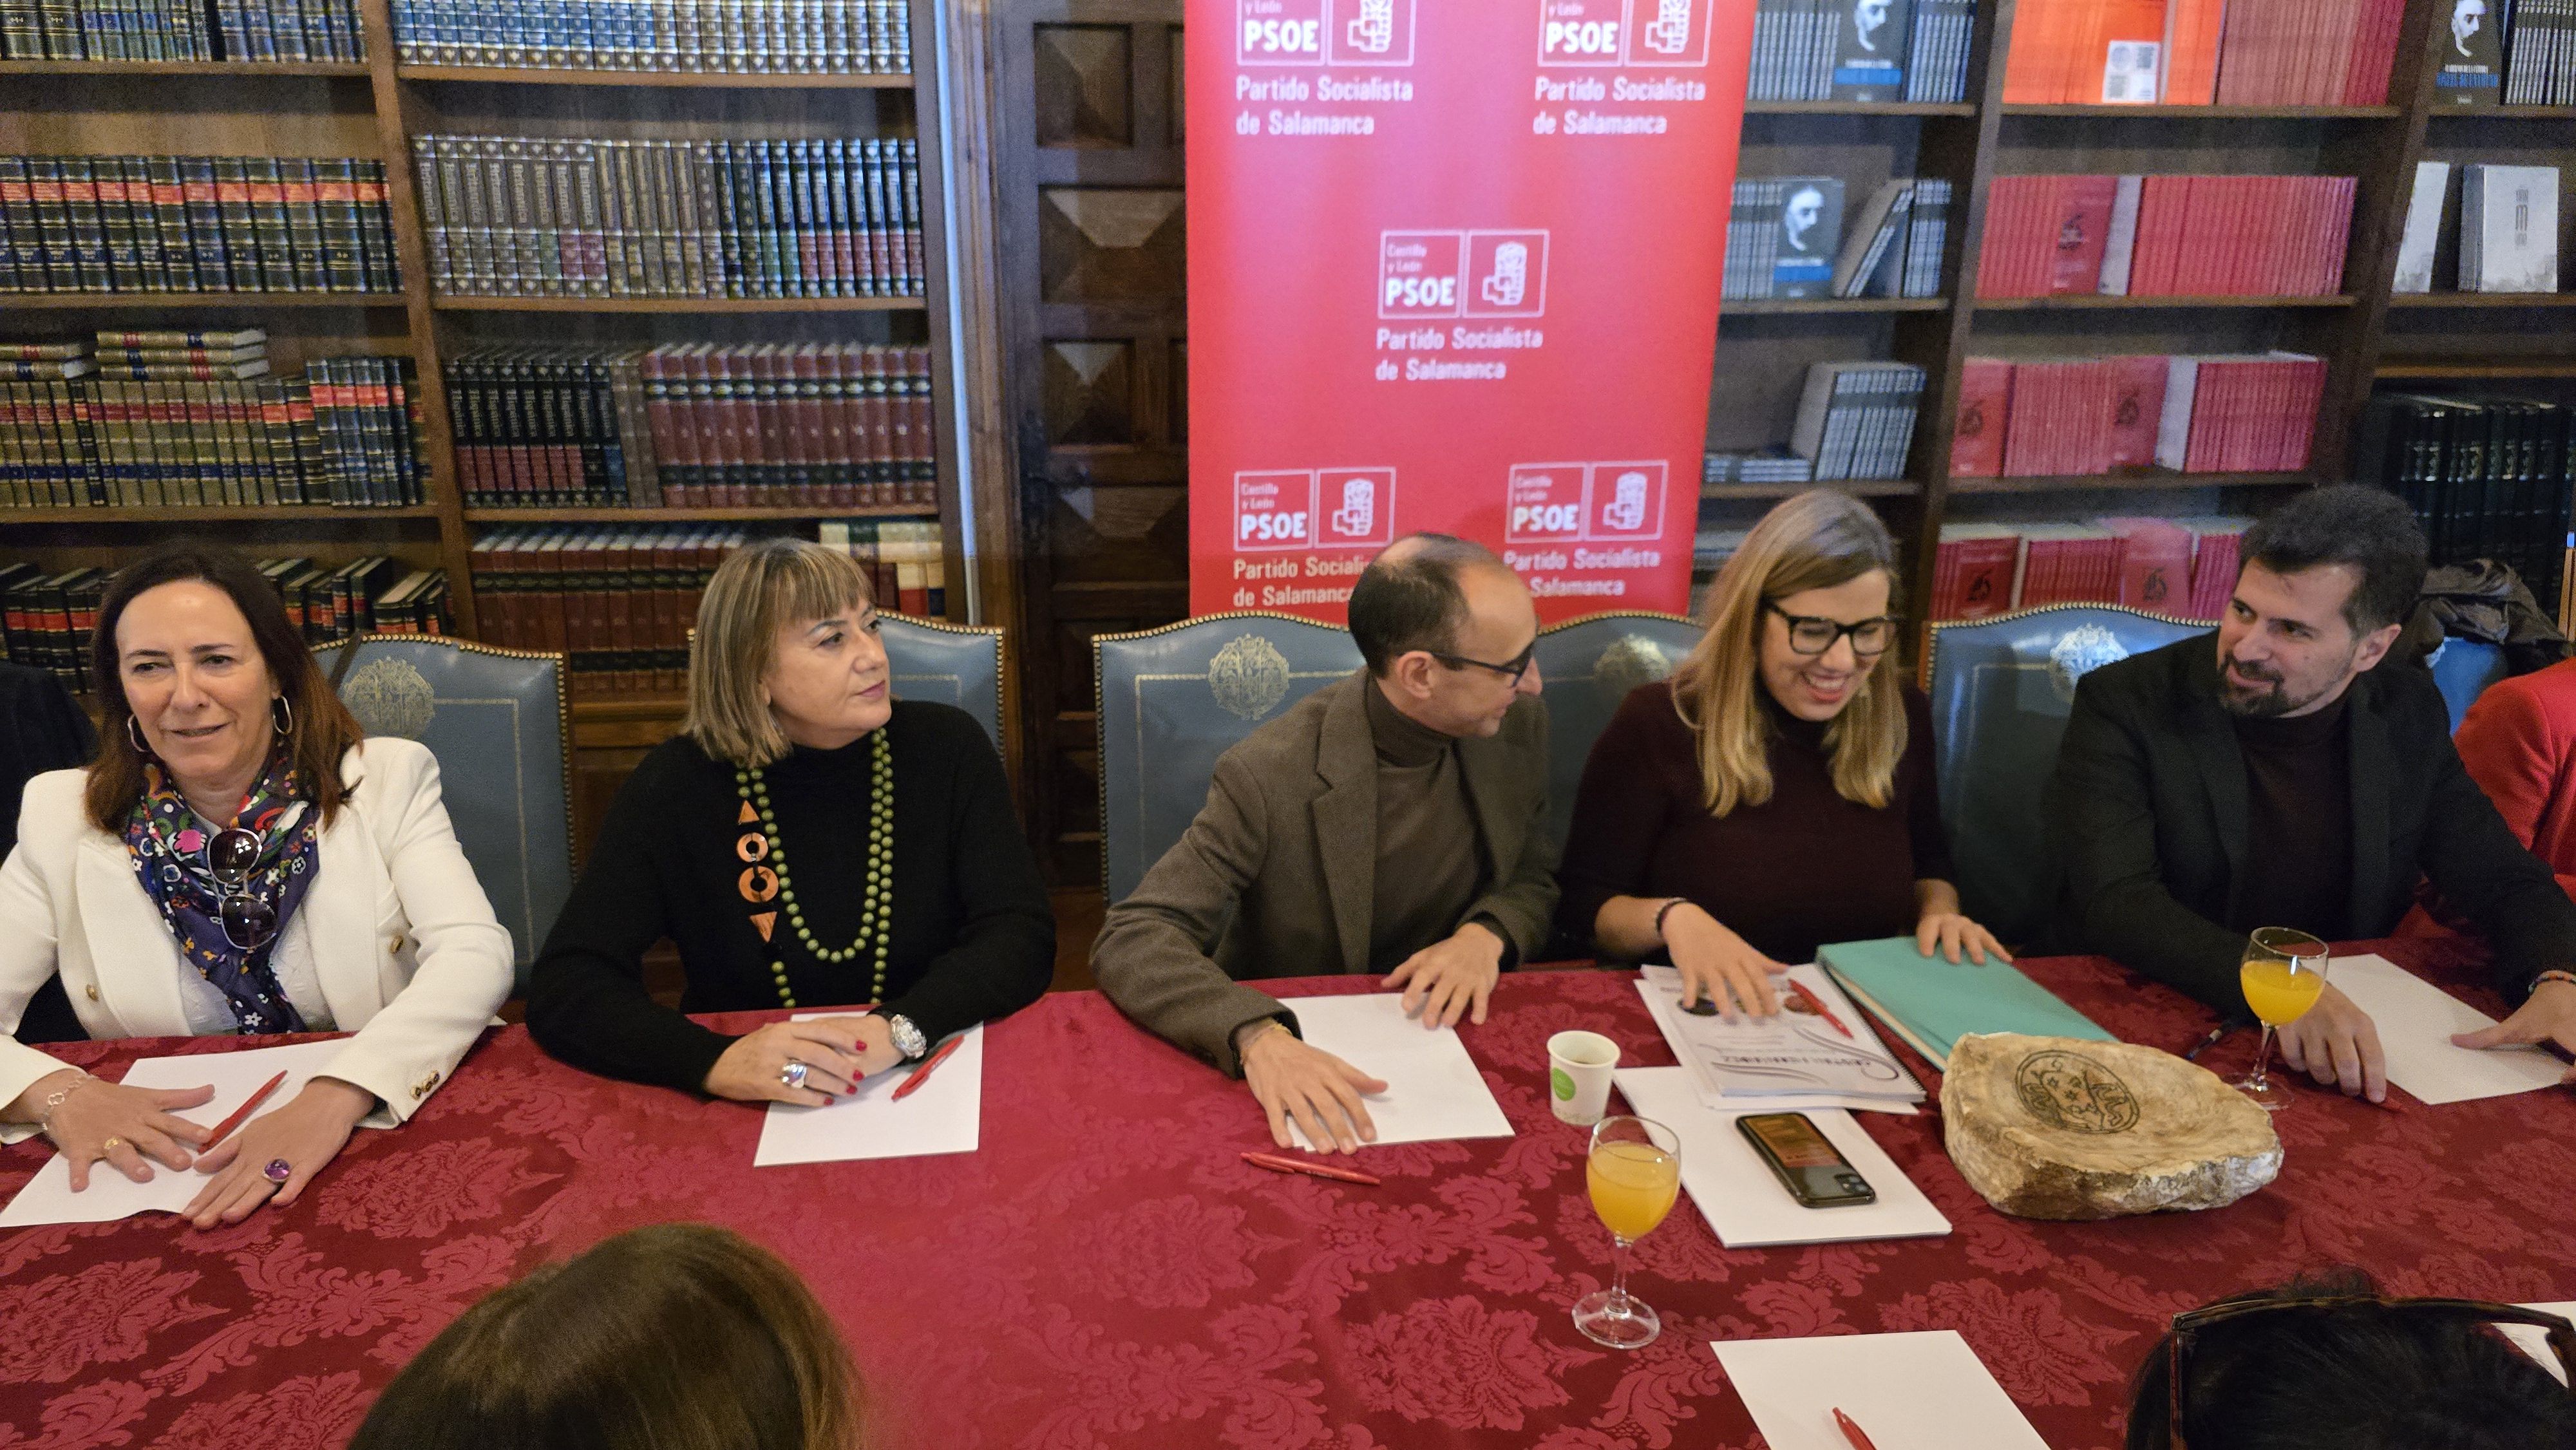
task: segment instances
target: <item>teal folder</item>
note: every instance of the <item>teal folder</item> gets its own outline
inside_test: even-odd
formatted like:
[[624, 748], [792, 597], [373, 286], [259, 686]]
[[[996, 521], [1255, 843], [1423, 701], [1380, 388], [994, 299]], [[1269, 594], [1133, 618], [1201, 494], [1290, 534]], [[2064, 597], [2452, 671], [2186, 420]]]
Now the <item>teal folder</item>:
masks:
[[1991, 959], [1982, 965], [1966, 960], [1954, 965], [1939, 955], [1920, 956], [1912, 936], [1824, 945], [1818, 958], [1855, 997], [1925, 1056], [1945, 1069], [1949, 1052], [1959, 1037], [1974, 1033], [2006, 1032], [2105, 1041], [2118, 1040], [2009, 964]]

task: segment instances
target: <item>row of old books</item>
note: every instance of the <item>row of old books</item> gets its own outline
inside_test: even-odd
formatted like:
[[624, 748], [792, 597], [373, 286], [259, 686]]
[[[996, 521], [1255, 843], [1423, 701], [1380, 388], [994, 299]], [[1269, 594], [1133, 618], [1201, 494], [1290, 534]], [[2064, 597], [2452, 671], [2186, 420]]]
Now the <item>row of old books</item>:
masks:
[[[2523, 0], [2511, 7], [2506, 18], [2500, 87], [2438, 85], [2437, 98], [2452, 104], [2475, 103], [2471, 97], [2453, 92], [2482, 92], [2498, 96], [2503, 105], [2576, 105], [2576, 4], [2566, 0]], [[2444, 60], [2483, 58], [2474, 46], [2466, 57], [2446, 53]], [[2447, 63], [2441, 78], [2452, 75]]]
[[2035, 297], [2066, 294], [2154, 296], [2328, 296], [2340, 291], [2354, 202], [2356, 178], [2330, 176], [2092, 175], [1999, 176], [1991, 183], [1976, 286], [1979, 297]]
[[382, 162], [361, 158], [125, 156], [0, 156], [0, 292], [399, 292]]
[[[2286, 106], [2375, 106], [2386, 104], [2405, 0], [2020, 0], [2014, 14], [2002, 99], [2009, 104], [2132, 104]], [[2455, 14], [2484, 17], [2488, 0], [2456, 0]]]
[[909, 74], [912, 43], [908, 0], [595, 0], [569, 5], [553, 0], [393, 0], [392, 15], [399, 55], [409, 65], [515, 67], [705, 73]]
[[2570, 525], [2570, 485], [2576, 485], [2576, 409], [2524, 399], [2399, 393], [2374, 396], [2354, 455], [2364, 476], [2407, 499], [2426, 533], [2431, 557], [2438, 564], [2490, 557], [2515, 569], [2540, 601], [2553, 601], [2562, 589], [2565, 538]]
[[1971, 620], [2049, 604], [2109, 603], [2190, 620], [2215, 620], [2221, 616], [2235, 584], [2241, 537], [2252, 521], [2234, 515], [2178, 518], [2106, 517], [2087, 522], [1945, 523], [1937, 543], [1926, 618], [1936, 621]]
[[1747, 99], [1754, 101], [1838, 101], [1872, 103], [1955, 103], [1964, 99], [1976, 0], [1760, 0], [1756, 10]]
[[1910, 364], [1880, 361], [1842, 361], [1810, 364], [1788, 444], [1791, 452], [1812, 462], [1811, 480], [1820, 482], [1903, 478], [1926, 377], [1924, 369]]
[[[470, 553], [485, 637], [504, 646], [566, 653], [578, 692], [678, 691], [686, 684], [690, 628], [707, 581], [724, 557], [752, 540], [752, 532], [732, 524], [632, 529], [617, 527], [529, 527], [498, 530], [475, 539]], [[918, 615], [943, 614], [945, 602], [937, 524], [887, 520], [827, 521], [817, 528], [821, 542], [848, 553], [868, 568], [880, 609]]]
[[1946, 179], [1893, 179], [1880, 187], [1846, 224], [1846, 182], [1838, 176], [1739, 178], [1733, 187], [1722, 279], [1722, 298], [1729, 300], [1842, 297], [1927, 297], [1939, 295], [1952, 187]]
[[425, 503], [428, 472], [411, 360], [400, 357], [340, 357], [312, 360], [292, 376], [271, 374], [262, 331], [219, 333], [164, 331], [101, 333], [94, 339], [0, 343], [0, 508], [240, 506], [319, 504], [390, 508]]
[[363, 32], [353, 0], [0, 0], [0, 57], [13, 60], [200, 61], [251, 62], [363, 61]]
[[925, 285], [917, 140], [900, 138], [638, 141], [424, 134], [412, 143], [434, 286], [453, 296], [830, 297], [921, 296]]
[[[289, 616], [309, 645], [372, 631], [439, 634], [452, 632], [446, 578], [442, 570], [414, 568], [403, 560], [376, 554], [336, 564], [298, 557], [257, 560], [254, 567], [280, 592]], [[105, 566], [84, 566], [56, 572], [27, 562], [0, 563], [0, 658], [53, 672], [70, 690], [91, 690], [90, 649], [99, 602], [115, 569]]]
[[2186, 473], [2290, 472], [2306, 468], [2327, 369], [2321, 358], [2276, 350], [2261, 354], [2152, 355], [2060, 360], [1965, 359], [1950, 473], [1964, 477], [2088, 476], [2154, 468]]
[[2419, 162], [2401, 238], [2392, 291], [2403, 294], [2443, 290], [2494, 293], [2552, 293], [2559, 288], [2559, 170], [2556, 166]]
[[927, 348], [850, 344], [674, 345], [609, 353], [521, 348], [462, 354], [443, 364], [459, 473], [469, 506], [936, 507], [930, 362]]
[[1712, 450], [1704, 455], [1703, 484], [1772, 484], [1809, 482], [1815, 478], [1815, 461], [1791, 451], [1786, 445], [1773, 445], [1758, 450]]

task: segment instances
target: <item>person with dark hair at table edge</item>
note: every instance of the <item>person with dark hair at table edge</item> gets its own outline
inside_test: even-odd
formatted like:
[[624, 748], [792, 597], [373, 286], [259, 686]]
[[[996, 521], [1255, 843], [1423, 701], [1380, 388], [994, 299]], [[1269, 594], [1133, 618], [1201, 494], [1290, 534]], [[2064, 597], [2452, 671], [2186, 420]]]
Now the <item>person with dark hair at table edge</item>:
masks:
[[2382, 1298], [2367, 1274], [2349, 1270], [2223, 1301], [2181, 1315], [2141, 1363], [2126, 1431], [2125, 1450], [2576, 1450], [2576, 1398], [2548, 1369], [2496, 1330], [2499, 1324], [2529, 1324], [2532, 1333], [2561, 1332], [2560, 1344], [2576, 1344], [2576, 1326], [2519, 1307], [2459, 1301]]
[[383, 1391], [349, 1443], [353, 1450], [864, 1450], [865, 1423], [860, 1383], [842, 1339], [806, 1284], [772, 1254], [722, 1227], [675, 1223], [630, 1230], [486, 1296], [442, 1331]]
[[1731, 1017], [1737, 1007], [1764, 1017], [1778, 1010], [1774, 977], [1833, 941], [1911, 934], [1924, 955], [2010, 959], [1991, 933], [1961, 912], [1935, 789], [1929, 707], [1896, 668], [1895, 545], [1868, 506], [1838, 491], [1819, 488], [1772, 508], [1721, 570], [1711, 589], [1706, 632], [1670, 680], [1635, 688], [1592, 747], [1578, 793], [1561, 876], [1560, 928], [1615, 959], [1667, 958], [1680, 971], [1684, 1006], [1707, 996]]
[[[1051, 978], [1055, 928], [1048, 898], [1014, 811], [998, 750], [973, 717], [942, 704], [896, 700], [865, 571], [845, 553], [786, 537], [756, 543], [725, 558], [700, 601], [682, 731], [650, 752], [616, 793], [593, 851], [533, 968], [526, 1023], [545, 1051], [585, 1071], [729, 1099], [819, 1105], [851, 1092], [863, 1078], [921, 1057], [942, 1037], [1029, 1005]], [[737, 1038], [690, 1021], [683, 1013], [855, 1006], [863, 1011], [772, 1023]], [[676, 1010], [652, 1000], [643, 982], [643, 954], [665, 937], [676, 942], [687, 982]]]
[[[388, 1127], [407, 1119], [451, 1072], [512, 990], [512, 948], [452, 833], [432, 755], [412, 740], [365, 739], [311, 657], [272, 586], [241, 558], [179, 545], [137, 559], [109, 583], [90, 648], [103, 719], [101, 756], [88, 768], [43, 774], [26, 787], [16, 848], [0, 871], [0, 1020], [14, 1029], [35, 993], [58, 974], [82, 1027], [92, 1038], [350, 1030], [355, 1034], [293, 1098], [255, 1117], [193, 1165], [212, 1177], [183, 1212], [200, 1228], [241, 1220], [267, 1200], [291, 1204], [361, 1124]], [[208, 1132], [171, 1111], [206, 1104], [212, 1088], [162, 1092], [104, 1082], [12, 1038], [0, 1040], [0, 1139], [44, 1132], [67, 1157], [73, 1190], [84, 1191], [96, 1163], [148, 1181], [152, 1162], [185, 1170]]]
[[1535, 665], [1536, 611], [1523, 581], [1484, 547], [1441, 534], [1399, 538], [1358, 576], [1347, 617], [1365, 668], [1319, 690], [1229, 749], [1217, 762], [1205, 807], [1127, 899], [1110, 907], [1092, 953], [1100, 988], [1138, 1023], [1245, 1079], [1285, 1147], [1292, 1115], [1314, 1145], [1352, 1150], [1375, 1133], [1360, 1095], [1385, 1088], [1356, 1066], [1302, 1042], [1294, 1013], [1245, 980], [1335, 972], [1380, 974], [1429, 1028], [1485, 1018], [1497, 974], [1543, 948], [1556, 895], [1553, 844], [1541, 823], [1546, 803], [1546, 716]]
[[[2495, 983], [2515, 1008], [2501, 1025], [2453, 1039], [2466, 1047], [2545, 1041], [2576, 1049], [2576, 909], [2543, 864], [2522, 847], [2459, 763], [2443, 702], [2424, 670], [2378, 667], [2413, 608], [2426, 569], [2424, 539], [2403, 502], [2376, 488], [2343, 484], [2300, 494], [2246, 533], [2240, 575], [2220, 628], [2084, 674], [2043, 804], [2053, 857], [2063, 872], [2058, 908], [2064, 947], [2103, 954], [2196, 996], [2228, 1017], [2245, 1015], [2237, 974], [2247, 932], [2263, 926], [2291, 927], [2330, 941], [2387, 937], [2408, 910], [2419, 873], [2495, 945]], [[2286, 1062], [2348, 1093], [2385, 1098], [2385, 1058], [2372, 1021], [2329, 980], [2314, 1009], [2278, 1032]]]

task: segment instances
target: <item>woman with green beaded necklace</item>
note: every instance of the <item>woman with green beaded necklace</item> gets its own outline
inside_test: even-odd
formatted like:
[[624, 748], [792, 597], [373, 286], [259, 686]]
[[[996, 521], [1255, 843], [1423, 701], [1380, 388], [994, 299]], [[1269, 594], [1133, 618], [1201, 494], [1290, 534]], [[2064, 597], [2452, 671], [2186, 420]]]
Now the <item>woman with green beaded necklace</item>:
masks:
[[[682, 733], [651, 752], [619, 791], [588, 863], [533, 970], [527, 1024], [549, 1053], [593, 1072], [739, 1100], [823, 1104], [872, 1074], [921, 1056], [943, 1036], [1024, 1006], [1043, 992], [1053, 971], [1053, 916], [993, 745], [974, 718], [940, 705], [895, 700], [865, 573], [847, 556], [803, 540], [773, 539], [733, 553], [717, 570], [700, 605]], [[676, 1011], [646, 994], [641, 959], [662, 939], [676, 942], [688, 981]], [[736, 1037], [689, 1020], [685, 1013], [847, 1007], [806, 1021], [777, 1021]]]

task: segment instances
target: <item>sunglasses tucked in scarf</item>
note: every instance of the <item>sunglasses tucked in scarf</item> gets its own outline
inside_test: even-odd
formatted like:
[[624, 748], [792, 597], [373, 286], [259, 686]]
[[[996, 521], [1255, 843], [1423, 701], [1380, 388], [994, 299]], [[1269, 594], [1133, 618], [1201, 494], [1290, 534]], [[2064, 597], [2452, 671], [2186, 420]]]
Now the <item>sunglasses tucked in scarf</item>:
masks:
[[304, 796], [290, 758], [278, 751], [249, 790], [231, 824], [210, 830], [192, 811], [157, 760], [145, 762], [146, 789], [129, 816], [124, 837], [143, 888], [160, 909], [188, 964], [223, 993], [242, 1034], [301, 1032], [305, 1025], [277, 982], [270, 960], [275, 943], [317, 874], [318, 814]]

